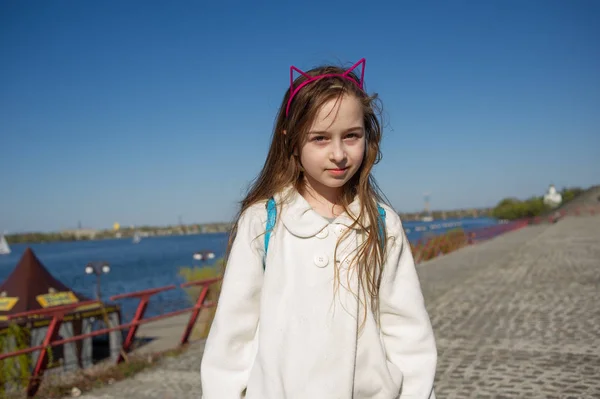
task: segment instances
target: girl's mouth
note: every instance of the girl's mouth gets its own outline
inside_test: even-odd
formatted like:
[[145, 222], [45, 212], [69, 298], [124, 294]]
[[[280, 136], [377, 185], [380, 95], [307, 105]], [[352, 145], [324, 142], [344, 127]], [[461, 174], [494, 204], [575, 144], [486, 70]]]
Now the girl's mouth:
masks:
[[334, 169], [328, 169], [328, 172], [333, 175], [337, 176], [342, 175], [346, 172], [348, 168], [338, 168]]

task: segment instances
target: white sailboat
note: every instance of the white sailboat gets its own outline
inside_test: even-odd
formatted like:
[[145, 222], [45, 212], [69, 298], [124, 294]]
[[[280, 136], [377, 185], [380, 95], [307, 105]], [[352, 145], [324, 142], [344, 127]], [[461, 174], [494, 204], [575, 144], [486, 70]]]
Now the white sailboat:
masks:
[[139, 243], [141, 240], [141, 235], [136, 231], [134, 234], [132, 242], [135, 244]]
[[7, 255], [11, 253], [11, 250], [9, 245], [4, 236], [4, 234], [0, 234], [0, 255]]

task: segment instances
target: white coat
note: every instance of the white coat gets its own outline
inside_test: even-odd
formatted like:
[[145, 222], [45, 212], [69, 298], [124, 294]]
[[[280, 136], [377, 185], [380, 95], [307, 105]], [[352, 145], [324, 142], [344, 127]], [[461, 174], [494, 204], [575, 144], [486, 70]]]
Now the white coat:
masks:
[[[435, 398], [433, 387], [437, 358], [436, 346], [430, 320], [426, 310], [412, 255], [398, 215], [386, 205], [387, 254], [380, 290], [380, 328], [368, 305], [366, 322], [362, 328], [364, 308], [356, 298], [358, 284], [356, 275], [348, 272], [346, 256], [351, 248], [355, 248], [362, 235], [354, 229], [338, 250], [338, 259], [334, 259], [334, 249], [339, 235], [353, 223], [347, 214], [340, 215], [331, 223], [315, 212], [301, 195], [292, 189], [291, 199], [281, 210], [278, 206], [277, 224], [271, 236], [264, 271], [263, 265], [266, 210], [264, 202], [250, 207], [240, 217], [237, 235], [230, 254], [214, 321], [207, 340], [201, 366], [201, 379], [204, 399], [378, 399]], [[334, 291], [334, 261], [340, 264], [340, 286]], [[359, 204], [357, 199], [349, 208], [353, 214], [358, 214]], [[283, 202], [283, 196], [274, 197], [279, 205]]]

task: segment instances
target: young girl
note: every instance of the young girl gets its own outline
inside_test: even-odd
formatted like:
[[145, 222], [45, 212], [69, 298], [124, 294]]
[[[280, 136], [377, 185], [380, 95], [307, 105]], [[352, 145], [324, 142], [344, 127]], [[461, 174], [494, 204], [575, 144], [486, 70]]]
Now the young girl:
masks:
[[[269, 152], [263, 169], [244, 200], [230, 240], [221, 295], [202, 359], [201, 378], [204, 399], [349, 399], [434, 398], [433, 384], [437, 358], [435, 341], [409, 245], [399, 218], [392, 208], [384, 204], [371, 174], [374, 165], [380, 158], [381, 125], [374, 111], [374, 99], [364, 91], [363, 83], [365, 59], [346, 70], [331, 65], [304, 72], [291, 67], [291, 85], [284, 97], [277, 119]], [[361, 78], [353, 71], [362, 66]], [[293, 81], [293, 71], [300, 73]]]

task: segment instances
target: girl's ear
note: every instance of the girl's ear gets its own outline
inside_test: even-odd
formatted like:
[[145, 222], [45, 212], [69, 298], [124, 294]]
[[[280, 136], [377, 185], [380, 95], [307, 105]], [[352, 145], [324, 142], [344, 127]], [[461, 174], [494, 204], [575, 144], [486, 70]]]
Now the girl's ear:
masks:
[[286, 135], [287, 135], [287, 131], [285, 130], [283, 130], [283, 134]]

